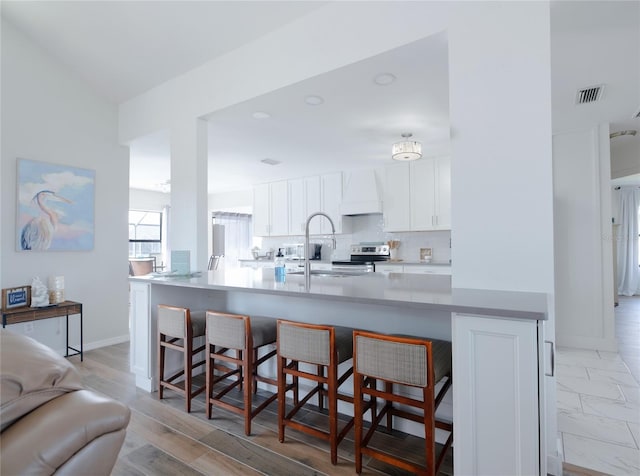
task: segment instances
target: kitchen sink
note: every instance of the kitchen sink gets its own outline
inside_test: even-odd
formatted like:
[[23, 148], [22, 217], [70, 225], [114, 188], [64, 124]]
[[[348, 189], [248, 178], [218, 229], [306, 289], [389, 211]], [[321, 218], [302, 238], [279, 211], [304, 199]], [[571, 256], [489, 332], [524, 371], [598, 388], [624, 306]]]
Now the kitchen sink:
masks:
[[[328, 277], [347, 277], [358, 276], [363, 275], [368, 273], [364, 272], [357, 272], [326, 270], [311, 270], [310, 272], [311, 276]], [[287, 273], [290, 275], [304, 275], [304, 271], [294, 271], [296, 272]]]

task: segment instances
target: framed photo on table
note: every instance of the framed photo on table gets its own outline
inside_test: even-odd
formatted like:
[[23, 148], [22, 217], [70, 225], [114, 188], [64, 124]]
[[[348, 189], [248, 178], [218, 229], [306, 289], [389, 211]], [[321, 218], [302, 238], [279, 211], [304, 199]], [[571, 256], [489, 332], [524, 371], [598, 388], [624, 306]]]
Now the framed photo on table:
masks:
[[31, 299], [31, 286], [28, 285], [19, 287], [2, 289], [2, 311], [6, 310], [29, 306]]

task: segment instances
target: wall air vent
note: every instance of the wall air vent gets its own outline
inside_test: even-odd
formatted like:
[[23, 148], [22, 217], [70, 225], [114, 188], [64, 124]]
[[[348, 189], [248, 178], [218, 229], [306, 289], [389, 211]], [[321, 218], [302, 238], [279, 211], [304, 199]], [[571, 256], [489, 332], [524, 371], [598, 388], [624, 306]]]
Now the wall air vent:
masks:
[[578, 90], [576, 97], [576, 104], [583, 104], [595, 102], [601, 99], [603, 94], [604, 89], [604, 85], [595, 85], [597, 86], [592, 86]]

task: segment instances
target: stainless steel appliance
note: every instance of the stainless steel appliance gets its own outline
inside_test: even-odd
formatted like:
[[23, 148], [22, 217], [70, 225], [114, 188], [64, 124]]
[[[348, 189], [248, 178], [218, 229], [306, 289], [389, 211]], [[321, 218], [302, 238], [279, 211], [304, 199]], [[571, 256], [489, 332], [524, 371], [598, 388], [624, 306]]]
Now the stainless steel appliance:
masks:
[[332, 270], [342, 270], [352, 272], [371, 272], [375, 271], [375, 262], [389, 261], [390, 251], [389, 246], [384, 244], [371, 243], [351, 244], [351, 252], [349, 260], [337, 261], [332, 261]]
[[[299, 244], [285, 244], [282, 248], [285, 259], [292, 260], [304, 260], [304, 243]], [[322, 260], [322, 243], [310, 243], [309, 248], [309, 260]]]

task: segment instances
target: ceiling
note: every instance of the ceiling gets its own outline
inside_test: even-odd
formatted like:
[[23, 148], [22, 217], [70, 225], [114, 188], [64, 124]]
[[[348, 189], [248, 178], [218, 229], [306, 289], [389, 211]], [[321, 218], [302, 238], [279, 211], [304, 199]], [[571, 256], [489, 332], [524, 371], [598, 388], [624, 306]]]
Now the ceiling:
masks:
[[[209, 118], [209, 189], [210, 193], [249, 188], [253, 183], [315, 174], [321, 172], [380, 165], [389, 161], [391, 144], [400, 139], [401, 132], [411, 132], [422, 142], [425, 155], [442, 155], [449, 151], [447, 38], [443, 33], [214, 113]], [[196, 2], [186, 1], [108, 2], [2, 1], [2, 16], [90, 83], [97, 92], [112, 101], [121, 102], [255, 39], [322, 6], [325, 2]], [[553, 131], [575, 130], [601, 122], [611, 122], [611, 130], [640, 129], [640, 119], [631, 119], [640, 108], [640, 2], [596, 2], [554, 1], [551, 6]], [[160, 190], [169, 177], [169, 138], [161, 132], [142, 138], [131, 145], [131, 187]], [[575, 105], [576, 90], [596, 84], [605, 84], [603, 99], [595, 103]], [[378, 73], [392, 73], [397, 79], [387, 87], [374, 84], [373, 79]], [[323, 97], [323, 105], [308, 106], [303, 99], [310, 94]], [[254, 119], [253, 112], [269, 112], [270, 119]], [[260, 162], [264, 157], [282, 162], [272, 167]], [[640, 135], [616, 139], [640, 141]]]

